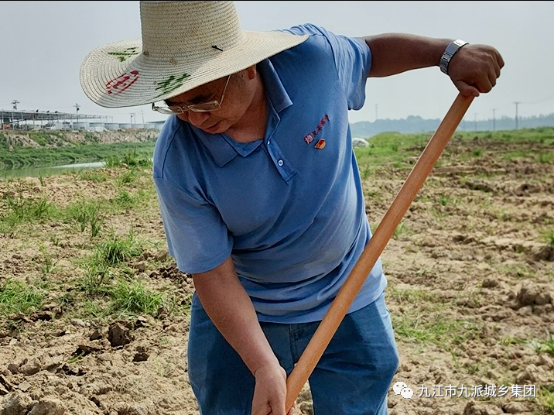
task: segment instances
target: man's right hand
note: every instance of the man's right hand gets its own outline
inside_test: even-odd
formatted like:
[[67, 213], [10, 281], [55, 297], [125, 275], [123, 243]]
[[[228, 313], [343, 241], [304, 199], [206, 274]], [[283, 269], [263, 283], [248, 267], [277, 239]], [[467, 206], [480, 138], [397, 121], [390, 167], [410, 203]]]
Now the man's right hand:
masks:
[[286, 381], [286, 373], [284, 369], [277, 364], [273, 364], [260, 367], [254, 374], [255, 380], [255, 386], [254, 395], [252, 403], [252, 415], [291, 415], [294, 413], [292, 408], [287, 414], [285, 407], [286, 396], [287, 392]]

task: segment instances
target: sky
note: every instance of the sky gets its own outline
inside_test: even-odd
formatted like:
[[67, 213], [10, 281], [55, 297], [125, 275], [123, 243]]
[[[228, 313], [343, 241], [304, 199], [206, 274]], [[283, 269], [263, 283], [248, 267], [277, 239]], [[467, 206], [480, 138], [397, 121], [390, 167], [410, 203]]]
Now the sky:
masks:
[[[498, 49], [506, 62], [495, 89], [475, 99], [466, 113], [466, 120], [485, 120], [504, 117], [527, 117], [554, 114], [554, 23], [554, 2], [550, 1], [415, 1], [237, 1], [236, 6], [243, 30], [263, 31], [284, 28], [303, 23], [318, 24], [337, 34], [352, 36], [362, 36], [391, 32], [400, 32], [441, 38], [462, 39], [470, 43], [489, 44]], [[80, 65], [89, 52], [110, 42], [141, 37], [138, 1], [1, 1], [0, 6], [0, 31], [1, 47], [0, 68], [0, 109], [11, 110], [15, 99], [19, 110], [57, 111], [84, 114], [106, 116], [107, 122], [138, 123], [164, 120], [166, 116], [153, 112], [148, 105], [115, 109], [103, 108], [90, 101], [82, 91], [79, 80]], [[380, 119], [398, 119], [415, 116], [442, 120], [458, 92], [447, 76], [436, 67], [407, 72], [387, 78], [369, 78], [366, 88], [366, 101], [363, 109], [349, 112], [350, 123]]]

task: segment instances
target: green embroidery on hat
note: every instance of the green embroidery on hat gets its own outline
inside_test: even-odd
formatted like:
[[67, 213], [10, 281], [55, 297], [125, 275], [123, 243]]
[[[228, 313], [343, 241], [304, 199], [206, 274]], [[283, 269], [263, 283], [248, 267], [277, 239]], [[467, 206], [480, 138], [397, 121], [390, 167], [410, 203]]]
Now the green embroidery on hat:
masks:
[[130, 47], [120, 51], [108, 52], [108, 55], [114, 56], [121, 62], [123, 62], [129, 58], [135, 55], [139, 55], [138, 48], [136, 47]]
[[154, 89], [162, 91], [157, 97], [170, 93], [176, 89], [182, 86], [184, 82], [190, 75], [186, 73], [181, 76], [177, 77], [173, 75], [170, 76], [165, 80], [157, 82], [158, 86]]

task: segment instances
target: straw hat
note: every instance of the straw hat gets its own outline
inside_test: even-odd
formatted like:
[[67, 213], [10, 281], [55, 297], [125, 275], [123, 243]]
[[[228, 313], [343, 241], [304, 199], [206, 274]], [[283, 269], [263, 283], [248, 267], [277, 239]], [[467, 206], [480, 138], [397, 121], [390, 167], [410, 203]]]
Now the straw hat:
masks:
[[233, 2], [221, 1], [140, 1], [142, 39], [120, 41], [95, 49], [85, 58], [80, 70], [80, 83], [87, 97], [100, 106], [111, 108], [137, 106], [163, 100], [178, 95], [201, 85], [244, 69], [282, 51], [302, 43], [307, 37], [274, 31], [262, 32], [243, 31]]

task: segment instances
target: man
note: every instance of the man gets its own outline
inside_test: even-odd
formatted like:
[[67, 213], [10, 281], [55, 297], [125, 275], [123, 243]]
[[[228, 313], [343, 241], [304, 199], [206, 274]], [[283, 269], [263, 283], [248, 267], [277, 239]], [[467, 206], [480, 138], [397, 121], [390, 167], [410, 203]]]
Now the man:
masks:
[[[170, 115], [155, 146], [153, 174], [169, 249], [181, 271], [193, 274], [195, 289], [192, 306], [188, 354], [190, 380], [202, 414], [284, 415], [287, 378], [371, 236], [359, 174], [353, 150], [347, 112], [364, 106], [366, 78], [390, 76], [412, 69], [439, 66], [463, 95], [477, 96], [492, 90], [504, 64], [499, 52], [490, 46], [404, 34], [385, 34], [360, 38], [341, 37], [313, 24], [272, 32], [242, 32], [233, 2], [163, 2], [141, 2], [142, 40], [117, 42], [95, 50], [86, 58], [81, 69], [81, 83], [88, 98], [105, 107], [123, 107], [152, 103], [152, 109]], [[387, 281], [378, 260], [309, 379], [316, 415], [387, 414], [387, 391], [398, 364], [398, 356], [384, 294]]]

